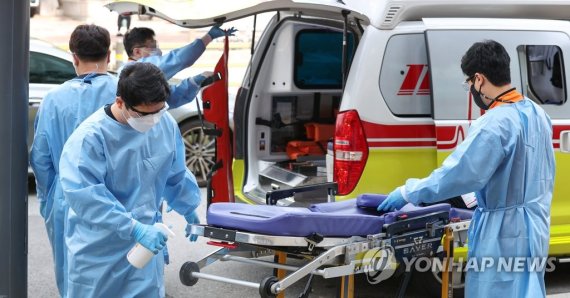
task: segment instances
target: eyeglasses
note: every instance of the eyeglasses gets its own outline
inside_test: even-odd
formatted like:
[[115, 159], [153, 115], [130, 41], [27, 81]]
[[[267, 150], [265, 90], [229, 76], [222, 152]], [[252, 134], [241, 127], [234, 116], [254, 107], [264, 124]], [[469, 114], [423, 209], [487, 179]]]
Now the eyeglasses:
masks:
[[138, 115], [138, 116], [142, 117], [156, 114], [166, 111], [168, 108], [169, 107], [167, 103], [165, 102], [163, 107], [160, 109], [156, 111], [152, 112], [142, 112], [137, 110], [133, 107], [129, 106], [127, 106], [127, 108], [137, 113]]
[[469, 83], [472, 82], [475, 76], [476, 75], [472, 75], [467, 78], [467, 79], [462, 82], [462, 85], [465, 91], [469, 91], [470, 87]]
[[158, 42], [156, 41], [152, 41], [154, 42], [148, 42], [144, 44], [140, 44], [136, 46], [133, 47], [133, 49], [138, 48], [145, 48], [151, 50], [149, 51], [156, 50], [158, 48], [159, 48]]

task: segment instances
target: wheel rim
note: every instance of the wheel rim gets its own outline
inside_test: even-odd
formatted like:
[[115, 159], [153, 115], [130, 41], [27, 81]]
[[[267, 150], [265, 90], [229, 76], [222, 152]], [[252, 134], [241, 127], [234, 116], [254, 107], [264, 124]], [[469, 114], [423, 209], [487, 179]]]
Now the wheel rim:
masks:
[[215, 139], [209, 136], [204, 134], [201, 127], [193, 127], [183, 133], [183, 137], [185, 148], [186, 165], [191, 172], [195, 175], [199, 183], [207, 181], [207, 176], [215, 162]]

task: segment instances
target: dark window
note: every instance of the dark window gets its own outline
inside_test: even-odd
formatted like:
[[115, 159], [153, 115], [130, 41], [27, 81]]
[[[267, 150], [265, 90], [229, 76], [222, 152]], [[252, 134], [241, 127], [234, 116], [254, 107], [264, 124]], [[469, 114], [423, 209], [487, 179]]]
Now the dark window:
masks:
[[30, 77], [29, 79], [30, 83], [55, 84], [61, 84], [70, 79], [74, 78], [76, 75], [73, 65], [70, 61], [46, 54], [34, 52], [30, 52]]
[[561, 105], [566, 101], [565, 78], [563, 63], [562, 51], [558, 46], [550, 45], [527, 45], [518, 47], [519, 52], [525, 50], [527, 66], [527, 96], [539, 104], [546, 104]]
[[[342, 45], [343, 33], [341, 32], [309, 29], [299, 31], [296, 37], [295, 48], [294, 82], [297, 87], [303, 89], [342, 89]], [[354, 53], [354, 37], [352, 33], [348, 33], [347, 52], [348, 53], [347, 68], [351, 61]]]

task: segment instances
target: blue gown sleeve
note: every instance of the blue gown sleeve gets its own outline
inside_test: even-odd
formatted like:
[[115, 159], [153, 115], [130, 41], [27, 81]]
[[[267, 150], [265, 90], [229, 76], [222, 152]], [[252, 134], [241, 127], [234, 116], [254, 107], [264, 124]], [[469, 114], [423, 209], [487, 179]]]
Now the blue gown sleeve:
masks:
[[162, 70], [167, 80], [173, 77], [177, 73], [184, 69], [193, 65], [196, 61], [203, 53], [206, 47], [201, 39], [196, 39], [195, 41], [183, 47], [172, 50], [166, 54], [161, 56], [151, 56], [142, 58], [137, 61], [142, 62], [148, 62], [154, 64]]
[[176, 155], [167, 179], [163, 197], [167, 200], [168, 205], [178, 213], [184, 215], [191, 213], [193, 211], [199, 206], [201, 198], [200, 190], [194, 176], [187, 168], [185, 162], [185, 148], [181, 137], [179, 133], [176, 133]]
[[487, 183], [504, 158], [508, 149], [505, 144], [503, 144], [499, 133], [500, 129], [496, 129], [493, 125], [482, 127], [475, 127], [473, 126], [468, 136], [444, 162], [441, 167], [433, 171], [428, 177], [421, 179], [412, 178], [407, 180], [405, 184], [404, 196], [407, 201], [417, 205], [420, 203], [432, 203], [444, 200], [456, 196], [467, 193], [481, 190]]
[[133, 223], [130, 215], [125, 208], [114, 196], [105, 185], [106, 167], [106, 156], [104, 155], [102, 142], [90, 132], [83, 138], [71, 138], [65, 145], [60, 163], [60, 179], [65, 199], [73, 211], [87, 224], [116, 232], [121, 239], [130, 240]]
[[35, 119], [34, 120], [34, 138], [30, 152], [30, 163], [36, 179], [36, 185], [37, 197], [40, 202], [47, 200], [48, 192], [55, 179], [56, 173], [55, 166], [53, 163], [52, 154], [46, 124], [43, 118], [48, 100], [49, 94], [48, 94], [40, 106]]
[[49, 188], [54, 182], [56, 174], [55, 168], [53, 163], [51, 150], [50, 148], [49, 139], [40, 126], [40, 131], [36, 131], [36, 132], [30, 153], [30, 166], [32, 167], [36, 181], [36, 185], [37, 197], [40, 202], [47, 200], [48, 192]]
[[195, 82], [193, 78], [188, 78], [183, 80], [177, 85], [170, 85], [170, 95], [167, 101], [170, 108], [176, 108], [188, 103], [192, 102], [196, 97], [200, 88]]

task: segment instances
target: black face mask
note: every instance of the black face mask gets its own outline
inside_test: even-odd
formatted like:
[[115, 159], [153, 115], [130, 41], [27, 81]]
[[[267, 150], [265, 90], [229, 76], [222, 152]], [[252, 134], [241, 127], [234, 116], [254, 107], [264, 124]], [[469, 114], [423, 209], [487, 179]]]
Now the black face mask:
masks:
[[470, 88], [470, 91], [472, 95], [473, 99], [475, 103], [480, 109], [484, 110], [488, 110], [492, 102], [488, 105], [485, 105], [485, 104], [482, 99], [481, 92], [476, 90], [474, 86], [474, 84], [472, 84]]
[[[484, 110], [488, 110], [491, 105], [496, 101], [507, 103], [513, 103], [512, 101], [499, 99], [502, 97], [502, 96], [516, 89], [517, 88], [512, 88], [500, 94], [495, 98], [490, 101], [489, 105], [485, 105], [481, 97], [486, 95], [481, 95], [481, 92], [476, 90], [474, 86], [474, 84], [472, 84], [470, 90], [471, 93], [473, 97], [473, 99], [475, 103], [480, 109]], [[486, 97], [490, 100], [491, 98]]]

